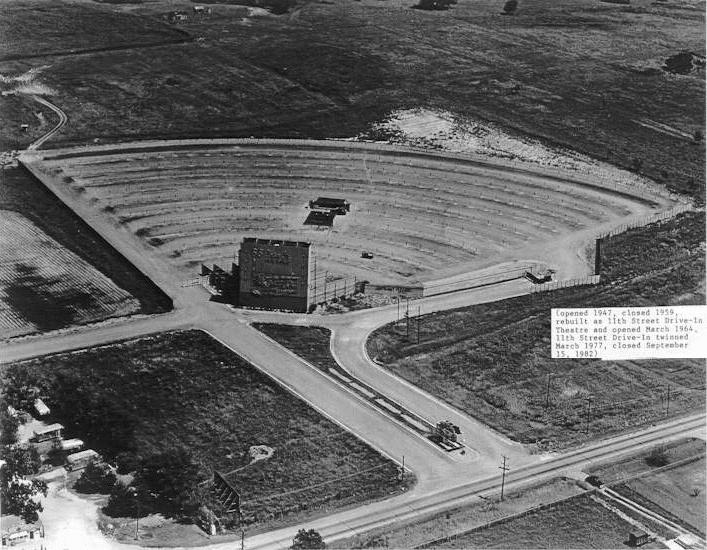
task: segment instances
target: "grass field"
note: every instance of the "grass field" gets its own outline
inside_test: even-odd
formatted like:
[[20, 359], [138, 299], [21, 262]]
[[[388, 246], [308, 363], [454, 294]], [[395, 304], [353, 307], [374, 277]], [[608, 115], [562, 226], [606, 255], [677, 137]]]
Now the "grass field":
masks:
[[[703, 362], [695, 360], [608, 361], [550, 359], [549, 317], [551, 307], [634, 306], [674, 304], [704, 304], [704, 219], [702, 213], [690, 213], [666, 223], [633, 230], [608, 240], [600, 285], [526, 296], [421, 317], [420, 344], [406, 340], [405, 322], [386, 326], [374, 332], [367, 345], [369, 354], [398, 375], [517, 440], [550, 449], [580, 443], [588, 439], [647, 424], [666, 417], [668, 386], [671, 392], [670, 416], [704, 409], [705, 372]], [[549, 408], [544, 407], [548, 375], [552, 376]], [[592, 413], [587, 425], [587, 395], [593, 396]]]
[[3, 3], [0, 8], [0, 61], [24, 59], [31, 57], [68, 55], [78, 52], [124, 47], [134, 48], [147, 44], [181, 41], [190, 36], [153, 17], [146, 17], [113, 10], [96, 3], [40, 2], [29, 0], [13, 0]]
[[[0, 209], [11, 212], [10, 216], [20, 215], [45, 235], [53, 243], [50, 247], [64, 249], [60, 251], [64, 286], [69, 273], [73, 273], [73, 288], [62, 291], [64, 298], [57, 294], [52, 298], [39, 296], [32, 289], [31, 278], [24, 281], [29, 284], [29, 289], [21, 290], [26, 286], [20, 277], [6, 276], [5, 284], [17, 285], [17, 297], [27, 323], [38, 325], [39, 329], [60, 328], [76, 322], [113, 316], [120, 311], [106, 312], [104, 308], [108, 305], [102, 295], [89, 296], [82, 288], [84, 274], [96, 269], [98, 275], [126, 300], [131, 295], [139, 304], [137, 308], [131, 307], [131, 312], [156, 313], [167, 311], [172, 307], [171, 300], [148, 279], [119, 254], [40, 183], [24, 169], [20, 168], [3, 168], [0, 189]], [[3, 235], [9, 247], [15, 247], [19, 252], [12, 258], [15, 263], [37, 264], [36, 253], [27, 248], [26, 240], [8, 232]], [[71, 311], [74, 306], [69, 302], [79, 297], [83, 303], [75, 306], [87, 309], [79, 320]], [[55, 315], [46, 315], [53, 307]], [[66, 259], [78, 257], [75, 262]], [[35, 297], [27, 296], [27, 291]]]
[[433, 541], [437, 541], [455, 533], [465, 532], [554, 501], [560, 501], [579, 494], [583, 491], [574, 481], [562, 478], [556, 478], [538, 485], [527, 487], [519, 491], [507, 492], [503, 502], [493, 499], [480, 499], [474, 504], [428, 517], [418, 517], [411, 523], [402, 523], [372, 530], [366, 533], [337, 542], [335, 548], [418, 548]]
[[[397, 466], [287, 392], [255, 368], [200, 331], [176, 332], [7, 365], [0, 370], [7, 402], [17, 404], [16, 389], [25, 384], [37, 385], [55, 420], [61, 422], [72, 437], [78, 437], [109, 458], [124, 452], [145, 457], [179, 445], [189, 449], [206, 475], [218, 469], [239, 489], [245, 524], [251, 532], [295, 521], [304, 517], [395, 494], [406, 487], [397, 480]], [[249, 465], [248, 449], [255, 445], [266, 445], [276, 450], [271, 458]]]
[[0, 209], [0, 247], [3, 251], [3, 260], [0, 266], [0, 324], [1, 338], [8, 338], [75, 324], [80, 324], [140, 312], [140, 302], [118, 287], [107, 277], [55, 241], [44, 234], [33, 224], [18, 213]]
[[[598, 549], [615, 548], [623, 548], [626, 544], [629, 532], [635, 529], [633, 525], [596, 502], [588, 495], [581, 495], [511, 519], [505, 520], [454, 538], [447, 542], [436, 544], [432, 548], [506, 548], [510, 549], [525, 548], [555, 548], [559, 549], [572, 548], [594, 548]], [[651, 544], [643, 548], [661, 548], [664, 546]]]
[[[509, 492], [503, 501], [496, 499], [483, 499], [474, 504], [416, 520], [411, 523], [379, 528], [337, 543], [338, 548], [377, 548], [466, 547], [544, 548], [553, 547], [580, 548], [587, 544], [606, 544], [608, 548], [622, 548], [627, 535], [625, 522], [618, 517], [612, 518], [607, 509], [584, 496], [578, 497], [587, 488], [568, 478], [558, 478], [551, 481]], [[585, 472], [598, 476], [605, 484], [620, 492], [623, 483], [637, 488], [645, 497], [634, 491], [630, 498], [669, 517], [671, 513], [661, 507], [664, 502], [678, 514], [670, 519], [683, 523], [698, 519], [697, 530], [704, 524], [704, 498], [691, 496], [694, 488], [704, 490], [704, 466], [705, 440], [689, 438], [656, 447], [666, 457], [668, 464], [662, 467], [647, 460], [656, 449], [649, 449], [623, 458], [585, 468]], [[541, 529], [554, 530], [557, 517], [567, 512], [571, 520], [564, 524], [561, 533], [555, 531], [547, 544], [539, 538]], [[577, 525], [583, 509], [588, 511], [585, 527]], [[585, 536], [589, 528], [598, 535]], [[663, 547], [658, 543], [651, 543], [648, 548]], [[540, 510], [520, 516], [535, 508]], [[665, 536], [675, 537], [666, 531]], [[649, 527], [659, 529], [654, 523]], [[639, 522], [646, 519], [638, 517]]]
[[[267, 140], [259, 143], [235, 142], [214, 143], [200, 142], [169, 147], [127, 145], [125, 150], [107, 148], [55, 150], [32, 164], [43, 174], [58, 178], [148, 243], [161, 256], [188, 277], [203, 263], [229, 264], [243, 237], [307, 240], [316, 244], [317, 271], [366, 280], [373, 284], [411, 286], [443, 276], [455, 275], [502, 262], [538, 261], [553, 264], [563, 247], [547, 243], [593, 232], [669, 207], [674, 201], [649, 187], [612, 184], [605, 187], [561, 180], [563, 174], [542, 175], [481, 165], [468, 160], [357, 144], [323, 142], [285, 143]], [[309, 199], [332, 195], [350, 200], [352, 212], [337, 218], [331, 230], [303, 225]], [[362, 251], [373, 253], [373, 259], [361, 261]]]
[[[214, 136], [340, 137], [364, 134], [394, 110], [419, 106], [449, 111], [461, 119], [492, 120], [517, 133], [533, 135], [626, 168], [634, 168], [672, 188], [702, 198], [704, 145], [693, 145], [691, 134], [704, 125], [704, 69], [683, 75], [663, 71], [665, 60], [682, 50], [704, 51], [704, 8], [699, 0], [633, 1], [629, 6], [582, 0], [562, 4], [549, 0], [526, 0], [515, 16], [501, 17], [498, 0], [462, 1], [447, 12], [428, 12], [409, 8], [413, 2], [366, 0], [355, 2], [304, 2], [289, 15], [244, 17], [242, 8], [216, 4], [213, 17], [188, 22], [179, 28], [198, 38], [194, 43], [62, 57], [25, 59], [0, 66], [2, 74], [51, 63], [39, 80], [57, 91], [54, 100], [68, 113], [70, 124], [59, 138], [66, 142], [143, 137]], [[162, 36], [166, 31], [155, 22], [178, 4], [190, 8], [191, 2], [148, 2], [142, 5], [81, 6], [82, 16], [55, 21], [44, 0], [5, 3], [4, 19], [29, 32], [10, 32], [5, 45], [7, 51], [42, 52], [46, 42], [52, 48], [106, 34], [108, 43], [131, 42], [137, 33]], [[70, 14], [80, 8], [64, 0], [60, 9]]]
[[668, 467], [649, 475], [639, 477], [613, 487], [619, 493], [631, 499], [637, 503], [647, 507], [701, 535], [705, 536], [705, 515], [706, 511], [705, 502], [705, 459], [703, 454], [702, 458], [694, 460], [680, 466]]

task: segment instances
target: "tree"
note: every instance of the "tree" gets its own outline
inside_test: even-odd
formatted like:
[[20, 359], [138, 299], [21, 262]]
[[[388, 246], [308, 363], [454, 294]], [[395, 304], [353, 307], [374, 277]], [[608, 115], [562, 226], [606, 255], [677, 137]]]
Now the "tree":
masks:
[[38, 521], [38, 512], [44, 511], [41, 503], [35, 500], [38, 495], [47, 496], [47, 483], [38, 479], [28, 480], [16, 476], [8, 477], [2, 482], [2, 492], [3, 512], [20, 516], [25, 522], [32, 523]]
[[106, 494], [111, 493], [112, 489], [115, 484], [117, 479], [111, 468], [107, 464], [91, 462], [84, 470], [81, 476], [77, 481], [74, 487], [75, 490], [81, 493], [99, 493]]
[[293, 539], [291, 549], [301, 549], [303, 550], [308, 549], [314, 550], [327, 548], [320, 534], [315, 529], [304, 530], [306, 529], [300, 529]]
[[136, 490], [141, 503], [168, 517], [191, 516], [197, 512], [199, 504], [196, 495], [199, 484], [202, 480], [200, 467], [195, 462], [185, 448], [178, 448], [171, 451], [152, 455], [143, 460], [137, 470], [132, 485]]
[[518, 0], [508, 0], [505, 4], [503, 8], [503, 15], [509, 15], [514, 14], [518, 7]]
[[[8, 413], [7, 408], [3, 406], [4, 407], [0, 407], [0, 444], [5, 445], [11, 445], [17, 442], [17, 433], [19, 425], [19, 419], [17, 415], [12, 416]], [[8, 402], [1, 398], [0, 401]]]
[[6, 462], [6, 467], [9, 477], [16, 476], [22, 477], [34, 475], [39, 472], [42, 462], [38, 452], [34, 447], [4, 447], [3, 452], [4, 458]]
[[704, 134], [702, 130], [698, 129], [694, 131], [693, 135], [693, 139], [695, 143], [700, 143], [702, 142], [704, 138]]
[[[138, 510], [135, 494], [131, 487], [122, 482], [118, 481], [113, 485], [107, 505], [103, 508], [103, 512], [107, 515], [113, 517], [135, 517]], [[147, 515], [151, 511], [145, 507], [140, 507], [140, 511], [142, 515]]]

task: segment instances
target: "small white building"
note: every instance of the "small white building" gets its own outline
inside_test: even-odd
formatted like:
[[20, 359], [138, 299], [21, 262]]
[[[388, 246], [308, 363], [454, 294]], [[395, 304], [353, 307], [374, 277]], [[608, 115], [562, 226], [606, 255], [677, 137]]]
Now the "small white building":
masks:
[[76, 438], [71, 439], [63, 440], [60, 443], [60, 450], [63, 452], [76, 452], [82, 449], [85, 443], [81, 440]]
[[12, 515], [3, 515], [2, 521], [1, 543], [3, 547], [7, 546], [10, 547], [19, 545], [31, 540], [36, 540], [44, 537], [44, 529], [40, 522], [34, 523], [26, 523], [20, 517]]
[[65, 466], [66, 470], [73, 471], [85, 468], [89, 463], [101, 461], [100, 455], [94, 450], [90, 449], [71, 454], [66, 457]]
[[37, 398], [34, 402], [34, 408], [36, 412], [40, 417], [49, 415], [51, 411], [41, 399]]

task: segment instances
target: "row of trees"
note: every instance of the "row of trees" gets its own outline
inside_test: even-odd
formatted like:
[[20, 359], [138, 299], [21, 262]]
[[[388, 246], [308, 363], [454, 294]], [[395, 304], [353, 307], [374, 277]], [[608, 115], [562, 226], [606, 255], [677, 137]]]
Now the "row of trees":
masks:
[[0, 496], [3, 513], [21, 516], [23, 520], [29, 523], [37, 521], [39, 512], [43, 510], [42, 504], [35, 499], [40, 495], [46, 496], [48, 488], [44, 481], [36, 479], [30, 480], [26, 478], [38, 473], [41, 467], [41, 458], [34, 447], [24, 447], [16, 446], [17, 440], [17, 432], [19, 424], [17, 417], [8, 414], [6, 407], [0, 407], [1, 453], [4, 464], [0, 470]]

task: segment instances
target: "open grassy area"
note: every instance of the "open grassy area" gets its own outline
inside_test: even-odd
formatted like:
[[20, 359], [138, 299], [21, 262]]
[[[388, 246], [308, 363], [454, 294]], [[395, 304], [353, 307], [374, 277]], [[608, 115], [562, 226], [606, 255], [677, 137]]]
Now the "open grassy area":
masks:
[[[169, 311], [172, 306], [171, 300], [153, 283], [107, 243], [92, 229], [60, 201], [37, 180], [22, 167], [3, 169], [0, 190], [0, 209], [17, 212], [29, 220], [51, 238], [92, 266], [115, 283], [121, 289], [135, 297], [140, 303], [140, 312], [149, 314]], [[70, 300], [48, 302], [40, 298], [29, 300], [23, 299], [18, 290], [17, 297], [33, 322], [38, 321], [41, 329], [62, 328], [76, 321], [72, 312]], [[54, 317], [47, 315], [48, 307], [56, 309]], [[31, 288], [24, 292], [33, 292]]]
[[[462, 549], [481, 548], [485, 549], [494, 548], [516, 549], [521, 548], [541, 548], [572, 549], [589, 548], [601, 549], [612, 548], [622, 548], [626, 545], [629, 533], [636, 529], [633, 525], [597, 502], [589, 495], [582, 495], [538, 509], [511, 519], [501, 521], [440, 543], [424, 547], [437, 548], [458, 548]], [[642, 546], [646, 548], [664, 548], [658, 542]]]
[[675, 522], [704, 537], [705, 531], [705, 459], [703, 454], [702, 458], [686, 461], [673, 467], [667, 466], [656, 472], [627, 481], [612, 487], [619, 493]]
[[[374, 332], [367, 344], [369, 354], [393, 372], [517, 440], [550, 449], [580, 443], [592, 437], [603, 436], [666, 418], [704, 409], [705, 365], [697, 360], [606, 361], [590, 360], [550, 360], [550, 308], [557, 307], [639, 306], [675, 304], [704, 304], [704, 214], [699, 212], [685, 214], [671, 221], [629, 231], [608, 241], [600, 285], [531, 295], [421, 317], [420, 344], [407, 340], [404, 322], [389, 325]], [[549, 407], [545, 406], [547, 375], [551, 375]], [[592, 412], [587, 424], [586, 396], [592, 396]], [[667, 389], [671, 390], [671, 406], [667, 411]]]
[[[71, 437], [78, 437], [110, 459], [126, 452], [133, 460], [181, 446], [189, 449], [205, 475], [220, 470], [240, 492], [244, 523], [250, 532], [292, 522], [302, 518], [404, 491], [407, 484], [398, 482], [396, 465], [280, 387], [276, 383], [201, 331], [169, 333], [75, 352], [49, 356], [1, 367], [1, 375], [7, 403], [18, 405], [22, 385], [36, 385], [52, 413], [52, 420], [62, 423]], [[274, 448], [272, 457], [249, 465], [248, 450], [257, 444]]]
[[444, 538], [454, 533], [466, 532], [506, 517], [522, 513], [530, 509], [556, 501], [560, 501], [580, 494], [582, 490], [575, 481], [562, 478], [557, 478], [546, 482], [519, 490], [506, 493], [504, 501], [496, 499], [481, 498], [474, 504], [426, 517], [418, 517], [410, 523], [402, 523], [375, 529], [363, 534], [339, 541], [334, 546], [338, 548], [416, 548]]
[[[698, 66], [688, 75], [662, 70], [667, 59], [682, 50], [700, 52], [704, 50], [704, 8], [698, 0], [656, 2], [637, 0], [626, 6], [587, 0], [559, 3], [549, 0], [526, 0], [514, 16], [502, 16], [498, 0], [462, 1], [448, 11], [433, 12], [411, 9], [413, 2], [366, 0], [355, 2], [305, 2], [290, 13], [279, 16], [246, 16], [237, 6], [215, 5], [212, 17], [190, 20], [179, 28], [198, 38], [194, 43], [54, 58], [39, 80], [56, 90], [55, 101], [68, 113], [70, 124], [59, 138], [65, 142], [157, 136], [240, 135], [310, 137], [351, 136], [365, 132], [395, 109], [419, 106], [450, 111], [460, 118], [492, 120], [519, 134], [528, 134], [640, 172], [673, 188], [701, 198], [704, 185], [704, 144], [694, 144], [691, 136], [704, 122], [704, 69]], [[26, 33], [9, 35], [6, 46], [10, 51], [40, 52], [50, 28], [53, 43], [75, 42], [88, 29], [111, 27], [110, 36], [124, 34], [128, 43], [137, 32], [163, 33], [156, 23], [174, 4], [159, 2], [131, 5], [112, 4], [109, 9], [130, 12], [123, 20], [103, 5], [89, 10], [55, 29], [53, 18], [43, 14], [46, 1], [7, 2], [4, 17]], [[48, 58], [33, 58], [0, 67], [0, 73], [48, 64]], [[72, 3], [63, 0], [62, 10]]]
[[0, 4], [0, 61], [33, 57], [65, 55], [88, 51], [125, 47], [133, 48], [149, 44], [177, 42], [189, 38], [189, 34], [168, 25], [159, 19], [120, 12], [89, 2], [74, 3], [70, 2], [39, 2], [31, 0], [12, 0]]

